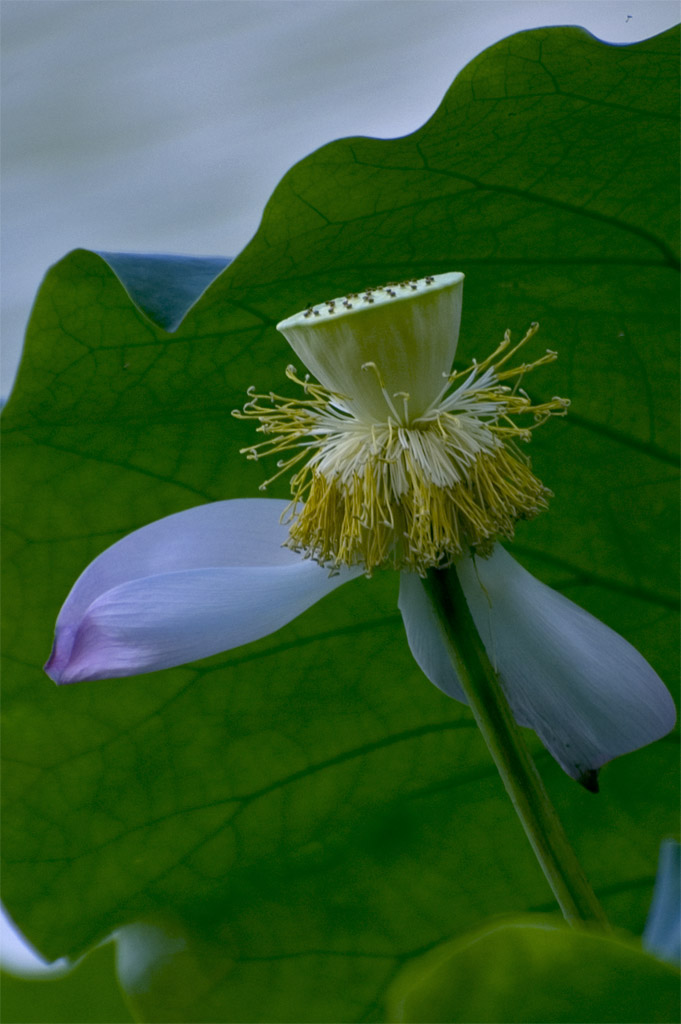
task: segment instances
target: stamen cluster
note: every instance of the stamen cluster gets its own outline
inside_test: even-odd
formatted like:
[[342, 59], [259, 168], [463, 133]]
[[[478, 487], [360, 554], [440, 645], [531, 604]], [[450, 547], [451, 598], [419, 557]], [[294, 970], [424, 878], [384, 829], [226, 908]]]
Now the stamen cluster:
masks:
[[[288, 367], [285, 375], [301, 389], [304, 397], [290, 398], [248, 390], [250, 400], [235, 417], [259, 421], [258, 431], [267, 439], [241, 451], [250, 459], [286, 453], [277, 463], [277, 472], [260, 486], [262, 490], [279, 477], [290, 472], [292, 500], [286, 513], [290, 528], [288, 546], [334, 570], [343, 565], [362, 565], [368, 575], [383, 564], [424, 574], [428, 568], [452, 565], [468, 548], [487, 555], [498, 538], [512, 539], [516, 520], [534, 518], [546, 505], [551, 493], [534, 474], [516, 442], [530, 440], [532, 430], [552, 415], [564, 415], [569, 402], [559, 397], [535, 405], [521, 386], [525, 373], [557, 358], [550, 350], [536, 360], [507, 368], [508, 361], [537, 331], [536, 323], [513, 348], [509, 332], [488, 359], [446, 377], [440, 393], [426, 410], [411, 418], [408, 392], [387, 393], [380, 366], [373, 362], [363, 363], [361, 372], [375, 374], [385, 400], [385, 418], [360, 417], [350, 406], [348, 399]], [[530, 416], [533, 422], [521, 426], [514, 422], [515, 416]]]

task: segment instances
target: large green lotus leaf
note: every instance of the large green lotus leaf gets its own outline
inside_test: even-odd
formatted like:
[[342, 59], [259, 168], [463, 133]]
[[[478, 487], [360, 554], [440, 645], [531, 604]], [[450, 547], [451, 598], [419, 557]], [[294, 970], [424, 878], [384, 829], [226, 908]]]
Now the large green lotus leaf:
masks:
[[420, 960], [409, 965], [395, 981], [390, 994], [390, 1020], [420, 1024], [453, 1022], [488, 1024], [492, 1020], [512, 1024], [591, 1024], [595, 1021], [617, 1024], [638, 1024], [642, 1021], [666, 1024], [679, 1019], [679, 970], [642, 951], [630, 938], [571, 929], [548, 918], [536, 916], [501, 923], [432, 951]]
[[[273, 637], [200, 663], [139, 678], [56, 689], [42, 673], [56, 614], [75, 577], [98, 552], [129, 531], [164, 514], [219, 498], [255, 495], [269, 468], [238, 456], [253, 434], [229, 415], [249, 385], [283, 391], [290, 354], [273, 324], [309, 303], [399, 277], [456, 269], [467, 273], [459, 362], [485, 356], [504, 333], [541, 321], [540, 345], [560, 351], [560, 360], [526, 381], [537, 397], [564, 394], [573, 400], [569, 418], [543, 426], [532, 444], [535, 469], [556, 493], [549, 513], [519, 529], [515, 552], [532, 570], [630, 638], [670, 683], [676, 668], [675, 476], [678, 261], [675, 257], [678, 38], [675, 31], [634, 46], [608, 47], [579, 30], [560, 28], [517, 34], [486, 51], [463, 71], [428, 124], [399, 140], [348, 139], [326, 146], [293, 168], [275, 191], [254, 241], [205, 289], [220, 264], [193, 267], [187, 287], [172, 288], [177, 269], [77, 251], [49, 271], [36, 300], [17, 386], [5, 414], [5, 730], [4, 895], [11, 914], [48, 957], [78, 954], [115, 929], [137, 921], [184, 936], [184, 956], [151, 969], [138, 1009], [150, 1020], [324, 1021], [382, 1019], [384, 995], [395, 972], [414, 956], [498, 913], [552, 908], [551, 896], [466, 710], [427, 683], [410, 657], [396, 609], [397, 581], [390, 572], [348, 584]], [[616, 925], [641, 933], [651, 894], [660, 837], [676, 830], [678, 751], [670, 737], [605, 768], [599, 797], [583, 792], [540, 751], [540, 767], [587, 871]], [[171, 962], [176, 984], [154, 984]], [[285, 481], [270, 492], [285, 497]]]

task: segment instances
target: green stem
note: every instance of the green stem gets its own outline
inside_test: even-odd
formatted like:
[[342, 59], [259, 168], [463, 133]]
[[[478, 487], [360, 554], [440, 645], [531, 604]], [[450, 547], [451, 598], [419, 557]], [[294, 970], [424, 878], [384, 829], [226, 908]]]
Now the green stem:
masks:
[[607, 919], [572, 848], [511, 712], [506, 698], [476, 628], [455, 569], [431, 571], [422, 583], [436, 614], [442, 636], [471, 709], [536, 856], [566, 920], [572, 924], [585, 921], [596, 922], [602, 927], [609, 928]]

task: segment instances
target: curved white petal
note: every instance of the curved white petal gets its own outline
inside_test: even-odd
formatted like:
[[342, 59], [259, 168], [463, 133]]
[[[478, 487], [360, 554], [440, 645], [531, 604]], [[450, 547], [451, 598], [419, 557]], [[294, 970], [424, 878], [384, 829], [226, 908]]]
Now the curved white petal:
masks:
[[125, 536], [100, 554], [79, 576], [59, 614], [57, 626], [77, 624], [92, 601], [115, 586], [159, 573], [223, 566], [270, 564], [289, 564], [299, 561], [299, 556], [282, 546], [288, 535], [287, 527], [280, 523], [280, 517], [288, 505], [285, 501], [269, 499], [237, 499], [204, 504], [157, 520]]
[[475, 622], [493, 664], [498, 671], [517, 722], [532, 727], [554, 757], [570, 776], [580, 779], [613, 758], [653, 742], [674, 727], [676, 714], [674, 703], [664, 683], [636, 649], [606, 625], [529, 574], [498, 544], [490, 558], [464, 558], [456, 568]]
[[[676, 715], [674, 703], [666, 687], [645, 659], [623, 638], [577, 605], [531, 576], [498, 544], [489, 559], [463, 558], [456, 569], [478, 631], [502, 683], [517, 722], [532, 728], [567, 773], [591, 786], [589, 775], [613, 758], [653, 742], [673, 728]], [[399, 604], [412, 654], [428, 678], [450, 697], [468, 703], [445, 650], [435, 615], [416, 574], [402, 574]]]
[[165, 518], [132, 533], [99, 555], [77, 580], [57, 620], [55, 643], [45, 671], [58, 683], [125, 676], [174, 666], [254, 641], [282, 627], [336, 587], [360, 573], [348, 570], [330, 577], [329, 571], [281, 546], [288, 530], [278, 522], [286, 502], [261, 499], [227, 501], [201, 506]]
[[405, 572], [401, 574], [398, 604], [403, 620], [410, 649], [415, 660], [428, 679], [447, 695], [464, 703], [468, 703], [448, 654], [442, 640], [436, 616], [419, 577], [416, 573]]

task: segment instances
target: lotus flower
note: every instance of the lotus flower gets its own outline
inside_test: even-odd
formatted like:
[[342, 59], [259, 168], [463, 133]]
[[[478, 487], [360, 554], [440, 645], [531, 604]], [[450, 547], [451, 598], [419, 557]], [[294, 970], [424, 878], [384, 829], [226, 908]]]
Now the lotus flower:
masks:
[[[401, 572], [399, 604], [412, 654], [427, 677], [450, 697], [466, 702], [420, 578], [433, 568], [457, 573], [473, 618], [518, 723], [532, 728], [567, 773], [592, 788], [596, 770], [609, 760], [658, 739], [675, 725], [675, 703], [655, 671], [627, 641], [569, 600], [532, 577], [498, 542], [512, 539], [516, 520], [535, 516], [551, 497], [517, 446], [550, 416], [564, 414], [567, 403], [559, 397], [535, 406], [520, 386], [525, 374], [556, 357], [554, 352], [510, 368], [507, 363], [535, 332], [536, 324], [515, 347], [507, 334], [492, 356], [452, 375], [461, 311], [463, 275], [454, 273], [395, 283], [313, 306], [277, 325], [316, 379], [300, 378], [291, 366], [286, 374], [300, 389], [298, 399], [250, 393], [250, 401], [237, 416], [257, 421], [265, 440], [244, 451], [254, 459], [282, 453], [275, 476], [291, 473], [292, 502], [245, 498], [199, 506], [156, 521], [130, 534], [99, 555], [77, 580], [57, 619], [55, 643], [45, 670], [57, 684], [126, 676], [175, 666], [253, 642], [283, 627], [338, 586], [387, 566]], [[519, 426], [515, 418], [530, 415], [531, 426]]]

